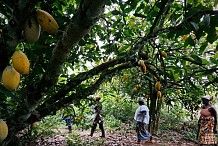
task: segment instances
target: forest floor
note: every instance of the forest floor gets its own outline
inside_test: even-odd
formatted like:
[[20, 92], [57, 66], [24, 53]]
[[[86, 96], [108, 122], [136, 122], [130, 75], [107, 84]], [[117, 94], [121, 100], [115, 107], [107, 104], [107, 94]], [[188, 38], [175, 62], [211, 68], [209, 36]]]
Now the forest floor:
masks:
[[89, 135], [90, 131], [88, 130], [74, 130], [70, 133], [67, 128], [62, 128], [52, 136], [45, 137], [42, 137], [35, 141], [30, 143], [28, 146], [197, 146], [196, 142], [193, 140], [189, 140], [188, 141], [187, 136], [184, 135], [183, 131], [168, 130], [162, 133], [158, 134], [158, 136], [154, 136], [155, 140], [155, 142], [154, 143], [144, 142], [141, 144], [137, 144], [136, 141], [136, 134], [134, 130], [130, 130], [124, 131], [125, 130], [113, 131], [106, 131], [106, 137], [101, 139], [100, 134], [101, 134], [99, 130], [97, 128], [97, 130], [91, 138]]

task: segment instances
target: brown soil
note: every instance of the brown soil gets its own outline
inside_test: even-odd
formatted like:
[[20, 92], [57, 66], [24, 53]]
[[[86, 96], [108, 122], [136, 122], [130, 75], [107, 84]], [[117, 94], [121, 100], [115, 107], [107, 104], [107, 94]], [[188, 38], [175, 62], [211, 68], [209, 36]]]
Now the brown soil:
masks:
[[182, 134], [179, 133], [174, 131], [170, 131], [163, 133], [158, 136], [154, 136], [155, 140], [155, 143], [145, 142], [141, 144], [137, 144], [136, 141], [136, 135], [134, 131], [132, 130], [127, 131], [123, 132], [119, 131], [107, 131], [106, 134], [106, 138], [101, 138], [100, 135], [100, 131], [98, 130], [94, 133], [93, 138], [89, 136], [90, 131], [84, 130], [74, 130], [70, 133], [67, 129], [60, 129], [54, 136], [50, 137], [42, 137], [28, 145], [29, 146], [68, 146], [66, 141], [70, 141], [72, 146], [197, 146], [196, 142], [186, 140], [184, 139]]

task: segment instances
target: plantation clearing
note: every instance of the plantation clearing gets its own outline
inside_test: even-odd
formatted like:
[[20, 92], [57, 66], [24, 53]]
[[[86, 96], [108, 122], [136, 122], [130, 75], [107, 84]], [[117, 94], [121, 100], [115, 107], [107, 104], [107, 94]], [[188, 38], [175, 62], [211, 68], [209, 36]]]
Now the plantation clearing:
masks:
[[71, 145], [78, 146], [82, 145], [93, 146], [140, 146], [144, 145], [149, 146], [197, 146], [197, 144], [193, 141], [187, 140], [183, 134], [184, 134], [182, 130], [180, 132], [171, 130], [166, 131], [161, 133], [157, 136], [155, 136], [154, 135], [156, 143], [144, 142], [141, 144], [137, 144], [136, 141], [136, 137], [135, 132], [134, 130], [120, 131], [107, 131], [105, 140], [104, 138], [100, 138], [100, 131], [98, 130], [95, 132], [93, 137], [89, 136], [90, 131], [88, 130], [74, 130], [70, 133], [69, 134], [68, 129], [60, 129], [60, 132], [56, 132], [53, 136], [47, 137], [41, 137], [37, 140], [32, 142], [29, 146], [48, 146], [46, 145], [55, 146], [67, 146]]

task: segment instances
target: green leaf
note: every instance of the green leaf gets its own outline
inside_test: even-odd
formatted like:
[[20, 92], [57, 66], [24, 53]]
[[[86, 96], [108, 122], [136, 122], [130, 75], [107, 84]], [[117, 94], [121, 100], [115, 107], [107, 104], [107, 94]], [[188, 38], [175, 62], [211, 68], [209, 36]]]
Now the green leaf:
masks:
[[176, 74], [180, 73], [181, 69], [180, 67], [175, 66], [174, 68], [173, 66], [174, 74]]
[[204, 52], [208, 44], [208, 42], [204, 42], [201, 46], [199, 52], [201, 54]]
[[200, 27], [195, 33], [196, 39], [198, 40], [203, 36], [205, 35], [205, 31], [204, 33], [205, 29], [204, 27]]
[[194, 40], [190, 37], [188, 37], [185, 42], [184, 45], [185, 47], [189, 45], [194, 46], [195, 46], [195, 44]]
[[135, 9], [137, 5], [137, 3], [141, 0], [132, 0], [130, 5], [132, 9]]
[[119, 2], [121, 10], [124, 11], [124, 10], [127, 5], [127, 4], [120, 2]]
[[175, 35], [175, 33], [171, 31], [167, 34], [168, 39], [169, 38], [173, 38]]
[[193, 55], [189, 55], [194, 59], [194, 61], [200, 64], [202, 64], [202, 62], [201, 58], [194, 54], [191, 54]]
[[124, 13], [130, 13], [132, 10], [132, 8], [126, 8], [124, 11]]
[[194, 22], [190, 22], [194, 28], [196, 32], [198, 30], [199, 28], [198, 24]]
[[204, 71], [202, 75], [206, 76], [204, 75], [210, 75], [214, 72], [211, 70], [206, 70], [205, 73]]
[[0, 93], [1, 93], [7, 96], [7, 97], [11, 97], [13, 100], [18, 101], [19, 101], [19, 98], [13, 94], [11, 94], [13, 93], [9, 91], [2, 86], [0, 86]]
[[120, 11], [117, 10], [113, 10], [111, 13], [114, 15], [120, 15], [121, 14]]
[[[146, 7], [144, 3], [141, 3], [140, 6], [139, 5], [135, 11], [135, 13], [138, 13], [142, 10], [148, 11], [146, 9]], [[148, 8], [147, 7], [147, 9], [148, 9]]]
[[210, 25], [213, 27], [218, 27], [218, 15], [214, 15], [216, 16], [211, 16], [210, 19]]
[[215, 59], [218, 58], [218, 54], [217, 52], [214, 56]]
[[202, 22], [204, 24], [202, 25], [209, 26], [210, 22], [210, 16], [208, 15], [204, 15]]
[[168, 73], [167, 71], [167, 76], [173, 80], [174, 82], [175, 78], [174, 70], [171, 69]]
[[210, 56], [210, 61], [215, 64], [218, 64], [218, 62], [215, 58], [211, 57]]
[[217, 40], [216, 29], [215, 27], [208, 27], [210, 28], [206, 29], [207, 34], [208, 32], [207, 38], [206, 38], [208, 42], [212, 44], [213, 42]]
[[210, 62], [207, 60], [203, 58], [202, 59], [202, 64], [206, 65], [210, 65]]
[[190, 80], [188, 80], [189, 83], [193, 88], [197, 89], [196, 85]]

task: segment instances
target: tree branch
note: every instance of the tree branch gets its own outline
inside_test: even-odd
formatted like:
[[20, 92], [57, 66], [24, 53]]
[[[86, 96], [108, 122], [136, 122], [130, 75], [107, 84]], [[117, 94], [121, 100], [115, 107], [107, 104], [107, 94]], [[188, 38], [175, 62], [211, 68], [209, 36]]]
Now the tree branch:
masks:
[[86, 99], [88, 96], [94, 94], [98, 89], [101, 84], [107, 80], [110, 80], [114, 75], [116, 73], [124, 69], [130, 68], [134, 66], [135, 66], [133, 62], [127, 62], [127, 63], [120, 65], [110, 70], [106, 70], [103, 72], [101, 74], [98, 80], [92, 85], [91, 86], [81, 90], [83, 91], [82, 93], [80, 92], [73, 93], [69, 96], [64, 97], [62, 96], [55, 102], [48, 104], [47, 101], [45, 105], [43, 105], [39, 106], [36, 110], [40, 113], [40, 118], [44, 117], [49, 114], [54, 113], [59, 109], [66, 106], [70, 103], [71, 103], [76, 100]]
[[62, 68], [64, 63], [69, 56], [70, 52], [72, 49], [72, 47], [76, 45], [81, 39], [83, 37], [88, 33], [94, 24], [98, 21], [104, 10], [105, 0], [94, 0], [96, 1], [88, 0], [82, 0], [79, 8], [77, 12], [74, 16], [71, 23], [68, 26], [66, 30], [63, 34], [61, 38], [54, 49], [52, 54], [51, 59], [45, 74], [44, 74], [42, 79], [39, 84], [39, 85], [43, 85], [43, 87], [40, 91], [45, 91], [49, 88], [56, 83], [59, 76], [62, 71]]
[[17, 110], [15, 114], [11, 116], [15, 117], [19, 117], [20, 118], [14, 120], [17, 126], [15, 131], [20, 128], [23, 127], [23, 123], [25, 123], [35, 109], [38, 102], [42, 97], [42, 96], [48, 89], [49, 88], [55, 84], [59, 76], [62, 71], [62, 68], [64, 63], [68, 57], [71, 50], [73, 46], [77, 44], [80, 39], [86, 35], [102, 14], [106, 0], [82, 0], [79, 8], [77, 12], [74, 16], [72, 22], [69, 24], [67, 29], [63, 34], [53, 51], [50, 62], [46, 71], [43, 77], [39, 83], [33, 84], [27, 87], [27, 101], [26, 103], [22, 103], [22, 108], [18, 109]]
[[[51, 97], [47, 99], [44, 103], [42, 107], [48, 105], [48, 104], [52, 104], [57, 101], [63, 98], [68, 93], [73, 90], [73, 89], [79, 85], [84, 81], [88, 79], [94, 77], [92, 76], [97, 75], [101, 72], [105, 72], [103, 71], [108, 70], [108, 68], [116, 66], [116, 65], [124, 63], [129, 61], [131, 62], [135, 62], [135, 59], [131, 59], [131, 58], [128, 59], [124, 57], [121, 57], [121, 58], [109, 61], [98, 66], [86, 72], [81, 73], [76, 76], [65, 85], [55, 94]], [[85, 93], [84, 91], [83, 94]]]
[[89, 0], [82, 0], [79, 8], [77, 12], [74, 16], [72, 21], [68, 26], [66, 30], [61, 37], [53, 51], [50, 62], [49, 63], [47, 69], [40, 82], [35, 84], [30, 85], [28, 88], [28, 93], [32, 93], [28, 96], [28, 101], [32, 108], [33, 108], [42, 97], [43, 92], [44, 93], [52, 86], [57, 82], [59, 76], [62, 71], [63, 65], [68, 57], [73, 46], [74, 46], [78, 43], [81, 38], [85, 36], [100, 17], [101, 16], [104, 9], [105, 1], [106, 0], [99, 0], [95, 1]]
[[154, 29], [158, 22], [160, 18], [163, 13], [166, 3], [167, 5], [168, 0], [162, 0], [161, 6], [159, 11], [154, 21], [152, 27], [151, 25], [150, 32], [149, 31], [148, 35], [152, 33], [153, 33]]

